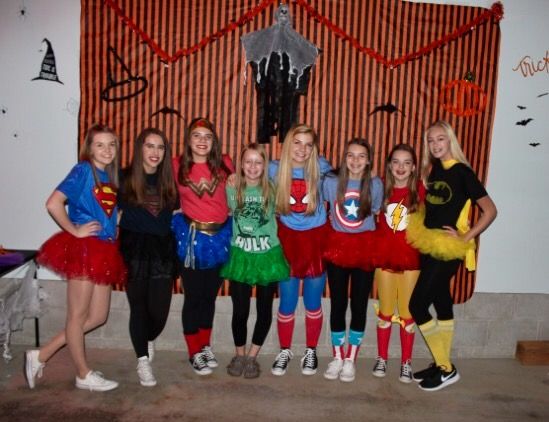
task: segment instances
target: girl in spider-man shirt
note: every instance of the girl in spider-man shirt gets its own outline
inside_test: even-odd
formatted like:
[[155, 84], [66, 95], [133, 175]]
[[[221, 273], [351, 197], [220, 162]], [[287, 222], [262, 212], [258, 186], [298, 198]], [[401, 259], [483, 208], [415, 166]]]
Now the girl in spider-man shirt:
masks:
[[[383, 195], [382, 181], [377, 177], [371, 177], [371, 151], [366, 139], [356, 138], [347, 143], [337, 177], [331, 175], [324, 180], [323, 193], [330, 206], [330, 227], [326, 241], [324, 256], [328, 263], [327, 266], [331, 305], [330, 318], [331, 338], [334, 358], [324, 373], [326, 379], [352, 382], [355, 378], [355, 361], [365, 332], [368, 298], [373, 285], [374, 263], [373, 251], [376, 249], [374, 245], [375, 215], [380, 211]], [[344, 351], [346, 332], [346, 313], [349, 301], [349, 286], [351, 317], [348, 335], [348, 348]]]
[[275, 204], [279, 219], [279, 237], [286, 257], [290, 265], [290, 279], [279, 283], [280, 303], [277, 318], [279, 340], [281, 349], [272, 366], [272, 373], [279, 376], [284, 375], [289, 361], [293, 356], [291, 347], [300, 282], [303, 278], [303, 298], [305, 309], [306, 351], [301, 361], [302, 373], [306, 375], [316, 374], [318, 363], [316, 348], [321, 330], [323, 317], [321, 306], [321, 298], [326, 279], [321, 247], [324, 243], [326, 212], [320, 187], [322, 176], [332, 169], [325, 159], [319, 156], [318, 142], [314, 129], [301, 123], [291, 128], [284, 140], [280, 161], [272, 161], [269, 166], [269, 177], [276, 182], [277, 190]]
[[106, 379], [101, 373], [90, 369], [86, 358], [84, 339], [85, 334], [105, 323], [109, 312], [112, 284], [125, 282], [126, 270], [116, 242], [117, 220], [118, 153], [119, 140], [111, 129], [97, 123], [88, 130], [80, 155], [81, 161], [76, 165], [48, 198], [46, 206], [50, 214], [63, 231], [54, 235], [42, 245], [37, 259], [38, 263], [63, 276], [67, 281], [67, 315], [65, 328], [38, 350], [30, 350], [25, 353], [24, 373], [29, 387], [34, 389], [36, 378], [42, 377], [42, 371], [48, 360], [66, 344], [76, 370], [76, 388], [94, 391], [107, 391], [117, 388], [118, 382]]

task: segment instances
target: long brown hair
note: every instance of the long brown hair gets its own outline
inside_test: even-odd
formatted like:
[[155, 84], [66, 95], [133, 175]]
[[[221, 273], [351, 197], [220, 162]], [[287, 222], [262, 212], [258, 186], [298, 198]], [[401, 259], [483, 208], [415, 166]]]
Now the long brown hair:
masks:
[[231, 174], [231, 170], [223, 163], [221, 144], [213, 123], [205, 118], [199, 117], [192, 120], [185, 133], [185, 140], [184, 151], [179, 160], [179, 169], [177, 177], [177, 181], [181, 184], [185, 184], [186, 181], [194, 163], [191, 147], [191, 132], [197, 127], [203, 127], [211, 131], [213, 136], [212, 147], [207, 160], [207, 164], [213, 179], [217, 177], [224, 178]]
[[385, 171], [384, 204], [384, 211], [386, 211], [389, 199], [392, 195], [395, 184], [395, 180], [390, 168], [390, 166], [394, 153], [398, 151], [403, 151], [408, 153], [411, 155], [414, 168], [409, 177], [407, 183], [408, 192], [407, 203], [406, 205], [410, 213], [417, 211], [420, 201], [418, 189], [418, 177], [417, 157], [414, 149], [410, 145], [404, 144], [397, 144], [391, 151], [387, 157]]
[[237, 207], [239, 209], [243, 208], [244, 204], [243, 193], [247, 186], [243, 169], [243, 162], [244, 156], [247, 151], [255, 151], [262, 157], [264, 164], [264, 170], [259, 183], [264, 201], [262, 205], [263, 212], [266, 212], [269, 208], [269, 204], [273, 199], [273, 189], [268, 177], [268, 165], [269, 163], [267, 154], [264, 147], [257, 143], [252, 143], [242, 148], [239, 161], [237, 165], [235, 187], [236, 187]]
[[320, 178], [320, 171], [318, 162], [319, 152], [318, 142], [316, 134], [313, 128], [304, 124], [299, 124], [294, 126], [288, 131], [283, 143], [276, 182], [276, 195], [275, 197], [276, 211], [282, 215], [286, 215], [290, 213], [290, 190], [291, 186], [293, 165], [292, 164], [292, 146], [295, 135], [300, 134], [307, 134], [311, 136], [313, 140], [313, 146], [310, 157], [304, 167], [304, 176], [308, 190], [309, 200], [305, 213], [307, 215], [311, 215], [315, 213], [319, 199], [317, 184]]
[[177, 194], [171, 163], [171, 149], [170, 144], [164, 132], [155, 128], [145, 128], [134, 141], [133, 156], [131, 164], [127, 175], [124, 181], [124, 197], [130, 204], [137, 205], [143, 205], [145, 201], [146, 189], [146, 175], [143, 164], [143, 147], [147, 139], [151, 135], [158, 135], [162, 140], [164, 148], [164, 155], [163, 159], [156, 169], [158, 176], [157, 187], [160, 198], [160, 208], [174, 205], [176, 200]]
[[371, 196], [370, 192], [371, 172], [371, 147], [365, 139], [361, 138], [352, 138], [345, 146], [341, 160], [338, 174], [337, 195], [337, 203], [341, 210], [343, 208], [346, 191], [349, 179], [349, 172], [346, 163], [346, 159], [350, 145], [358, 145], [363, 147], [367, 150], [368, 161], [360, 180], [360, 207], [358, 213], [359, 220], [363, 220], [371, 214]]
[[103, 133], [109, 134], [114, 137], [116, 151], [115, 156], [111, 163], [104, 167], [109, 178], [109, 182], [118, 188], [118, 180], [120, 142], [118, 137], [115, 133], [114, 130], [107, 126], [99, 123], [94, 123], [87, 131], [83, 147], [80, 152], [79, 157], [79, 161], [86, 161], [90, 163], [95, 183], [99, 188], [102, 184], [98, 177], [96, 169], [93, 163], [93, 156], [91, 152], [91, 146], [96, 135]]

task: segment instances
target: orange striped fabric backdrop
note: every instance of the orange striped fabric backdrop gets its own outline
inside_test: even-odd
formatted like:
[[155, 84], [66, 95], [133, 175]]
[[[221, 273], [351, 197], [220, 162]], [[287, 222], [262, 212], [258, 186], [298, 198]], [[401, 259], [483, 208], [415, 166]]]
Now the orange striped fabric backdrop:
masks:
[[[384, 159], [393, 145], [402, 142], [414, 145], [419, 155], [422, 133], [428, 124], [440, 118], [446, 119], [454, 126], [468, 158], [481, 179], [486, 180], [495, 107], [500, 32], [497, 24], [489, 20], [473, 30], [420, 58], [392, 69], [385, 67], [336, 36], [327, 26], [312, 18], [301, 5], [288, 1], [295, 29], [322, 50], [313, 69], [307, 95], [301, 99], [300, 120], [315, 127], [319, 135], [322, 153], [336, 166], [345, 142], [353, 136], [365, 136], [374, 147], [373, 166], [378, 173], [382, 173]], [[240, 36], [272, 25], [277, 4], [272, 4], [248, 23], [206, 45], [196, 53], [173, 62], [166, 62], [102, 0], [82, 0], [81, 17], [81, 104], [79, 120], [79, 138], [81, 142], [87, 127], [98, 120], [115, 128], [122, 141], [122, 163], [127, 165], [132, 155], [132, 141], [143, 128], [154, 125], [165, 131], [172, 142], [174, 155], [181, 152], [185, 125], [194, 117], [203, 116], [215, 121], [225, 152], [236, 159], [243, 144], [253, 141], [256, 131], [255, 95], [251, 68], [246, 66]], [[395, 0], [309, 0], [310, 5], [365, 46], [372, 48], [387, 58], [394, 58], [419, 49], [448, 34], [481, 14], [485, 9], [471, 7], [412, 3]], [[158, 1], [120, 0], [115, 3], [129, 19], [169, 54], [196, 44], [209, 35], [224, 27], [258, 5], [259, 1], [245, 0], [164, 0]], [[485, 111], [473, 117], [459, 117], [442, 110], [438, 98], [446, 83], [463, 77], [467, 71], [472, 71], [488, 98]], [[126, 100], [110, 102], [101, 99], [101, 92], [107, 87], [109, 70], [113, 82], [124, 82], [131, 76], [145, 78], [149, 84], [143, 92]], [[456, 302], [466, 301], [474, 290], [474, 274], [461, 270], [453, 283], [453, 294]], [[139, 82], [130, 82], [112, 90], [110, 94], [129, 95], [137, 89]], [[397, 106], [398, 112], [372, 112], [374, 108], [389, 103]], [[277, 158], [280, 151], [279, 141], [274, 138], [269, 147], [270, 157]], [[109, 46], [120, 56], [121, 63], [111, 55], [109, 68], [107, 59]], [[158, 112], [167, 108], [175, 110], [180, 114]]]

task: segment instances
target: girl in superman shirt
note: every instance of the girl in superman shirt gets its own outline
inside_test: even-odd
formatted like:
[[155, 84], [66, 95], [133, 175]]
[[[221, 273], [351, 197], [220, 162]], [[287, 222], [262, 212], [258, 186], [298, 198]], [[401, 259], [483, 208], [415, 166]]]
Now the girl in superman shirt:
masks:
[[[118, 162], [119, 140], [110, 128], [97, 124], [88, 130], [80, 156], [80, 161], [49, 197], [46, 206], [50, 214], [63, 231], [54, 235], [41, 247], [37, 260], [39, 264], [45, 266], [67, 279], [67, 316], [65, 328], [39, 350], [30, 350], [25, 353], [25, 377], [30, 388], [35, 388], [36, 377], [41, 377], [46, 362], [67, 343], [76, 371], [76, 388], [94, 391], [107, 391], [118, 387], [118, 382], [106, 379], [101, 373], [90, 369], [85, 354], [84, 335], [105, 323], [109, 312], [111, 288], [113, 284], [125, 282], [126, 270], [116, 242], [117, 209], [116, 200], [118, 181]], [[68, 214], [64, 205], [68, 203]]]

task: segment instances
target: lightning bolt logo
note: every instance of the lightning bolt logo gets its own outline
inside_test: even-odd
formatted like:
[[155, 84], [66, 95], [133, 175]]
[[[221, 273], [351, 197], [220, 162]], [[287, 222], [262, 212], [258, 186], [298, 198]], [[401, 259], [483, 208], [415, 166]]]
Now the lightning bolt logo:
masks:
[[403, 200], [401, 200], [394, 209], [392, 213], [391, 212], [392, 222], [393, 231], [395, 234], [397, 230], [400, 223], [404, 217], [402, 214], [405, 209], [405, 208], [402, 204]]

